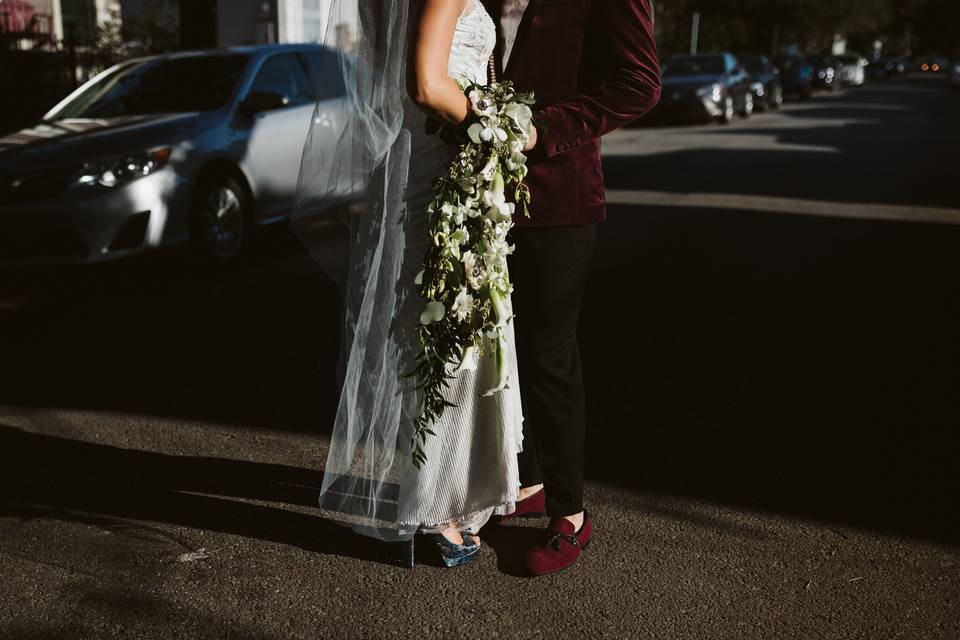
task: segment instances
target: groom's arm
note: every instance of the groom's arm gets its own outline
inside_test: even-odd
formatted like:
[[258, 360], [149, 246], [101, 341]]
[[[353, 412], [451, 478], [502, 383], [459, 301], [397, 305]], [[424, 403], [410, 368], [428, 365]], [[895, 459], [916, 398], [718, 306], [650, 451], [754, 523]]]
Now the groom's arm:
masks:
[[593, 11], [599, 12], [596, 28], [602, 29], [607, 50], [603, 53], [608, 62], [595, 72], [603, 75], [596, 89], [588, 93], [578, 93], [543, 107], [536, 115], [538, 127], [538, 142], [532, 156], [551, 157], [590, 142], [637, 119], [657, 104], [660, 96], [660, 65], [654, 37], [653, 13], [650, 0], [602, 0], [592, 3]]

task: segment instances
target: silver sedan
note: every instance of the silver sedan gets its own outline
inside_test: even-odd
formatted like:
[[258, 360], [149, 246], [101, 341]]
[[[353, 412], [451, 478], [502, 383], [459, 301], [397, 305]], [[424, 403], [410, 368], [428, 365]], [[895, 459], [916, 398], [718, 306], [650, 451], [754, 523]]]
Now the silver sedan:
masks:
[[345, 88], [337, 52], [314, 45], [275, 45], [174, 54], [128, 61], [99, 74], [56, 106], [34, 127], [0, 138], [0, 263], [97, 262], [125, 257], [163, 246], [191, 242], [215, 260], [232, 260], [249, 251], [257, 226], [288, 218], [295, 199], [303, 144], [314, 120], [314, 136], [329, 137], [331, 147], [340, 133]]

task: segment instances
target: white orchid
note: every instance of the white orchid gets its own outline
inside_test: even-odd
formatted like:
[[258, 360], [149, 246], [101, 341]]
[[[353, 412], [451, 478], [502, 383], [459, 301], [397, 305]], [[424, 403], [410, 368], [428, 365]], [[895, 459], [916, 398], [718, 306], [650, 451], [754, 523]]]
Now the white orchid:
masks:
[[464, 322], [470, 315], [473, 309], [474, 299], [466, 287], [461, 288], [455, 299], [451, 309], [453, 316], [460, 322]]

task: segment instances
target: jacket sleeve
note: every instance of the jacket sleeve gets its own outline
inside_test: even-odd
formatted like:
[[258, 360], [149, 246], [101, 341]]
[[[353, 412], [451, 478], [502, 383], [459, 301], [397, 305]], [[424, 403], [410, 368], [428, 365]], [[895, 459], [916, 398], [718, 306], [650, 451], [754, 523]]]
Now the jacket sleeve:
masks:
[[590, 142], [637, 119], [656, 105], [660, 97], [660, 66], [654, 36], [654, 20], [651, 0], [602, 0], [592, 3], [592, 11], [601, 12], [590, 19], [602, 30], [604, 68], [600, 70], [600, 83], [591, 92], [575, 94], [545, 106], [535, 115], [538, 126], [538, 144], [532, 155], [548, 158]]

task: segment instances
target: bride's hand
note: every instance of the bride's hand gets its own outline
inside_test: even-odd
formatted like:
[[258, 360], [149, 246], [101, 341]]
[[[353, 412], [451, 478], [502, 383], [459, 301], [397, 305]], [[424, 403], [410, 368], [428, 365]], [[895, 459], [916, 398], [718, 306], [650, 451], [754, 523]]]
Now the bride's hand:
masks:
[[523, 150], [525, 152], [529, 152], [535, 148], [538, 142], [538, 132], [536, 127], [532, 125], [531, 130], [531, 134], [529, 139], [526, 145]]

